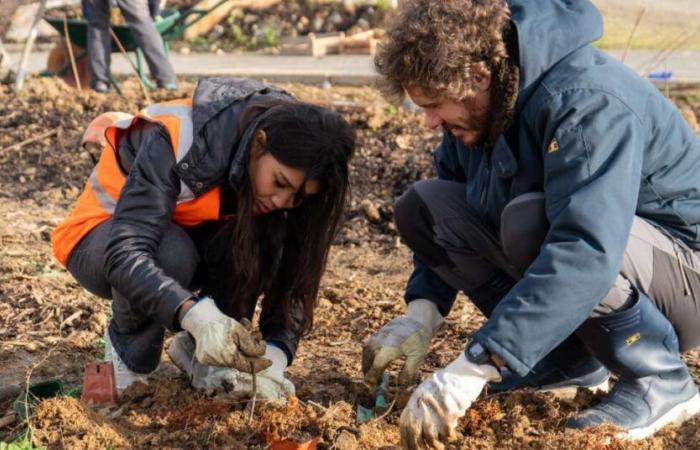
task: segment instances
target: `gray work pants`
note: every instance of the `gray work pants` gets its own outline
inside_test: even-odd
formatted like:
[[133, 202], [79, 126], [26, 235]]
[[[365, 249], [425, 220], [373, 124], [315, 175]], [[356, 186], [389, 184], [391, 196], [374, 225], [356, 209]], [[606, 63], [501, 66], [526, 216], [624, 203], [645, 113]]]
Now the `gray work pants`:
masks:
[[[115, 0], [119, 7], [130, 28], [136, 42], [143, 53], [151, 75], [160, 87], [176, 81], [176, 74], [165, 53], [162, 38], [156, 29], [150, 12], [148, 0]], [[93, 84], [99, 81], [109, 83], [112, 40], [109, 30], [110, 22], [110, 0], [86, 0], [85, 9], [90, 9], [87, 15], [88, 25], [88, 55]]]
[[[472, 290], [486, 283], [500, 270], [519, 280], [538, 254], [548, 229], [542, 193], [529, 193], [513, 199], [504, 209], [501, 216], [501, 230], [495, 230], [483, 223], [466, 204], [464, 184], [440, 180], [425, 180], [417, 183], [398, 200], [395, 207], [396, 224], [401, 237], [421, 261], [451, 287], [458, 290]], [[648, 295], [659, 309], [674, 326], [679, 337], [681, 352], [700, 346], [700, 252], [691, 249], [683, 243], [640, 217], [635, 217], [626, 248], [622, 266], [614, 284], [601, 302], [593, 311], [593, 316], [600, 316], [623, 309], [629, 302], [633, 287]]]

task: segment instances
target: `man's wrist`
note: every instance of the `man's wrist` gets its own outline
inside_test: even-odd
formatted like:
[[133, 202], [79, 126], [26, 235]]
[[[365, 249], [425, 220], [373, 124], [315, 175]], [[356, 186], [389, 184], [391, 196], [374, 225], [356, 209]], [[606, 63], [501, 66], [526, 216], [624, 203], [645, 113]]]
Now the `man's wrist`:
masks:
[[488, 364], [492, 365], [499, 369], [506, 366], [505, 361], [499, 356], [490, 352], [489, 350], [477, 341], [472, 341], [465, 350], [465, 355], [468, 361], [479, 365]]

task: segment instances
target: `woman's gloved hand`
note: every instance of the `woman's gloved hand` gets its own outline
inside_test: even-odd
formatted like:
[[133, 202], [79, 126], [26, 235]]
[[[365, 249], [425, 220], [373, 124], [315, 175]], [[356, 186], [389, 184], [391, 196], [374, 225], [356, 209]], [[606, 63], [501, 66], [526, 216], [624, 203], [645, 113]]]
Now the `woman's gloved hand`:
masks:
[[406, 384], [410, 383], [426, 357], [432, 338], [443, 322], [443, 318], [434, 303], [426, 299], [415, 299], [408, 303], [406, 315], [397, 317], [385, 325], [371, 337], [363, 348], [362, 359], [362, 370], [365, 375], [365, 380], [368, 385], [373, 387], [378, 384], [385, 369], [392, 362], [402, 357], [406, 357], [405, 364], [399, 375], [399, 384]]
[[[285, 378], [284, 373], [288, 362], [286, 353], [279, 348], [270, 344], [268, 344], [263, 358], [272, 361], [272, 365], [266, 369], [256, 374], [255, 379], [256, 384], [255, 391], [256, 397], [272, 402], [285, 403], [288, 397], [295, 395], [295, 388], [292, 382]], [[249, 374], [241, 374], [239, 381], [234, 390], [237, 394], [245, 394], [248, 396], [253, 396], [253, 377]]]
[[183, 329], [187, 330], [195, 340], [195, 357], [201, 364], [234, 368], [242, 372], [258, 372], [265, 369], [271, 365], [271, 361], [263, 358], [266, 351], [266, 344], [259, 333], [253, 333], [249, 322], [245, 319], [241, 323], [222, 313], [211, 297], [206, 297], [200, 300], [186, 311], [180, 322]]
[[457, 358], [444, 368], [435, 372], [418, 386], [411, 396], [400, 417], [400, 425], [401, 447], [407, 449], [444, 448], [441, 440], [452, 440], [457, 423], [481, 392], [487, 382], [500, 380], [500, 374], [497, 368], [490, 364], [477, 364], [469, 361], [463, 351]]

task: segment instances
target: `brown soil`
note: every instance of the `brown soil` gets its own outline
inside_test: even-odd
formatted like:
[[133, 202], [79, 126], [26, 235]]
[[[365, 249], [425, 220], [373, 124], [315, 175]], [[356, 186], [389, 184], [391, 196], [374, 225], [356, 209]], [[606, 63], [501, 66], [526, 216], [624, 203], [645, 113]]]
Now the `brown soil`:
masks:
[[[250, 406], [221, 392], [194, 392], [165, 357], [156, 382], [131, 387], [115, 407], [89, 409], [74, 399], [64, 397], [42, 402], [31, 422], [36, 442], [49, 448], [265, 448], [264, 432], [303, 438], [319, 431], [321, 448], [391, 448], [399, 444], [397, 421], [408, 394], [392, 391], [393, 408], [385, 416], [361, 425], [355, 421], [356, 404], [369, 404], [370, 393], [360, 377], [360, 347], [372, 332], [404, 310], [401, 294], [411, 270], [410, 253], [399, 243], [391, 222], [393, 200], [414, 181], [432, 175], [430, 152], [439, 136], [425, 128], [417, 114], [388, 106], [372, 89], [342, 88], [324, 89], [294, 85], [286, 87], [305, 100], [324, 104], [345, 114], [356, 129], [359, 146], [352, 170], [354, 196], [348, 217], [324, 278], [314, 331], [302, 343], [290, 374], [300, 401], [278, 410], [258, 401], [251, 418]], [[83, 127], [103, 110], [135, 110], [144, 105], [135, 82], [124, 82], [127, 98], [78, 93], [51, 79], [30, 79], [21, 98], [12, 94], [9, 86], [0, 86], [0, 198], [0, 371], [0, 387], [20, 385], [29, 377], [34, 381], [60, 376], [68, 388], [79, 385], [84, 364], [101, 356], [100, 339], [110, 314], [109, 304], [87, 293], [50, 257], [49, 232], [65, 215], [79, 193], [93, 163], [90, 154], [77, 146]], [[616, 441], [613, 430], [570, 434], [562, 432], [565, 419], [595, 399], [583, 395], [570, 402], [545, 395], [520, 392], [486, 397], [475, 404], [458, 427], [458, 439], [449, 448], [478, 449], [700, 449], [700, 417], [694, 418], [678, 429], [667, 429], [650, 439], [635, 443]], [[483, 319], [462, 296], [436, 338], [421, 374], [422, 378], [451, 361]], [[700, 101], [689, 95], [682, 99], [686, 115], [698, 115]], [[9, 146], [55, 129], [57, 134], [18, 148]], [[685, 355], [696, 380], [700, 379], [698, 353]], [[11, 440], [22, 426], [16, 425], [0, 429], [0, 440]], [[0, 388], [0, 416], [12, 401]], [[190, 93], [194, 85], [184, 83], [177, 97]]]

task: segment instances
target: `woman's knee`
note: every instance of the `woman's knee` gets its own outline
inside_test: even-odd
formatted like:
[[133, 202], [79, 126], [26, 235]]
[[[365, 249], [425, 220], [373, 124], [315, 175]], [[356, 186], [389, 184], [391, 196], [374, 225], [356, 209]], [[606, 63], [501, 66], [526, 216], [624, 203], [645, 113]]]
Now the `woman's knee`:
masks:
[[188, 287], [194, 277], [200, 262], [200, 256], [194, 243], [190, 237], [183, 228], [175, 224], [171, 224], [162, 237], [156, 256], [159, 265], [168, 276], [172, 278], [185, 287]]

